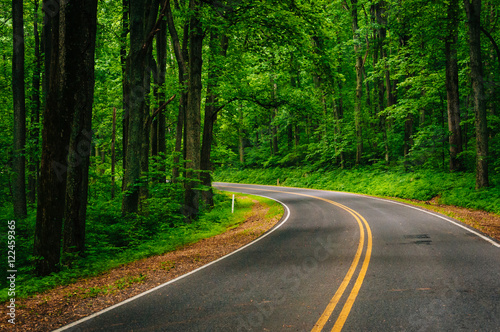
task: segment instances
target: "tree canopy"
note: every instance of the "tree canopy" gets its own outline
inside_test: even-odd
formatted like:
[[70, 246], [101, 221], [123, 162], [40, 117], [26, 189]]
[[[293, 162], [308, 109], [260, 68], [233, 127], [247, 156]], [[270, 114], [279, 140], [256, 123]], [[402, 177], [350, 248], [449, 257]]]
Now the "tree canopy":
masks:
[[214, 203], [210, 175], [214, 169], [310, 166], [315, 169], [347, 169], [363, 166], [410, 171], [418, 169], [476, 173], [476, 189], [491, 185], [489, 179], [500, 171], [500, 53], [500, 0], [429, 1], [419, 0], [343, 0], [321, 1], [178, 0], [82, 1], [78, 7], [73, 0], [25, 2], [0, 0], [0, 204], [19, 218], [37, 214], [34, 242], [38, 273], [47, 274], [58, 269], [62, 261], [58, 253], [63, 242], [63, 256], [84, 252], [88, 202], [108, 203], [128, 221], [163, 209], [174, 219], [190, 223]]

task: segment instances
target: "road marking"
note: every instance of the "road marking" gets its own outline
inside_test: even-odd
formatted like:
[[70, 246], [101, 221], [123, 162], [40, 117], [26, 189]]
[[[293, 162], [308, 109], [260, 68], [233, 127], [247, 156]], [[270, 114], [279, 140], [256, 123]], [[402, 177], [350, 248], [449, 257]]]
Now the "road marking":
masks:
[[116, 304], [72, 323], [64, 326], [58, 329], [52, 332], [59, 332], [64, 331], [81, 323], [94, 318], [98, 316], [139, 298], [184, 278], [216, 263], [237, 253], [259, 241], [268, 236], [275, 231], [280, 228], [283, 224], [287, 222], [290, 216], [290, 210], [288, 206], [284, 203], [274, 198], [262, 195], [253, 195], [257, 196], [264, 197], [275, 201], [281, 204], [285, 208], [285, 212], [284, 216], [286, 215], [279, 224], [253, 241], [226, 255], [221, 257], [194, 270], [169, 281], [156, 287], [123, 301]]
[[[402, 203], [389, 198], [382, 198], [359, 193], [346, 192], [324, 189], [304, 188], [283, 186], [261, 185], [262, 186], [293, 189], [297, 189], [311, 191], [320, 191], [343, 194], [366, 197], [371, 199], [378, 200], [394, 204], [405, 206], [431, 215], [446, 221], [459, 227], [475, 235], [491, 244], [496, 247], [500, 249], [500, 242], [475, 230], [470, 228], [472, 226], [467, 226], [457, 220], [454, 220], [453, 218], [441, 215], [428, 210], [422, 207], [410, 205], [409, 203]], [[218, 183], [223, 184], [223, 181]]]
[[366, 228], [367, 236], [367, 246], [364, 259], [360, 271], [349, 296], [340, 313], [331, 332], [337, 332], [341, 331], [350, 312], [366, 275], [372, 252], [372, 234], [368, 222], [356, 211], [346, 206], [331, 200], [324, 198], [307, 194], [260, 188], [252, 188], [237, 186], [232, 186], [220, 185], [224, 188], [233, 188], [251, 190], [275, 192], [290, 194], [318, 199], [338, 207], [350, 213], [355, 219], [358, 224], [360, 232], [360, 237], [357, 251], [349, 269], [341, 284], [311, 331], [312, 332], [320, 332], [328, 321], [346, 289], [351, 281], [358, 266], [363, 251], [365, 236], [363, 224]]

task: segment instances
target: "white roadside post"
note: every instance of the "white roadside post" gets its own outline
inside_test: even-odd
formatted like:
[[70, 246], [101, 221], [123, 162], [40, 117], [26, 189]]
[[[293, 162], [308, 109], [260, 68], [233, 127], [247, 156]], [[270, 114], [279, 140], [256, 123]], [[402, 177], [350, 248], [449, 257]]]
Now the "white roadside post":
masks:
[[233, 193], [232, 198], [232, 213], [234, 213], [234, 206], [235, 200], [235, 196]]

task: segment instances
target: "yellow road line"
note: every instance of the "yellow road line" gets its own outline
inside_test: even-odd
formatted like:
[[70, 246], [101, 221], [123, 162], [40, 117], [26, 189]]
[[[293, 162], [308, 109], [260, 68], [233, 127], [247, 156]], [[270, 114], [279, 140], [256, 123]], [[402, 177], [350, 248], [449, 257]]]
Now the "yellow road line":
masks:
[[365, 237], [364, 224], [367, 232], [367, 248], [361, 269], [351, 292], [338, 317], [331, 332], [337, 332], [341, 331], [350, 312], [366, 275], [372, 252], [372, 234], [368, 222], [356, 211], [346, 206], [331, 200], [307, 194], [267, 189], [227, 186], [223, 187], [253, 190], [286, 193], [291, 194], [319, 199], [341, 208], [351, 214], [357, 222], [360, 230], [360, 237], [358, 247], [355, 256], [347, 273], [338, 289], [322, 314], [310, 332], [320, 332], [324, 327], [341, 298], [352, 278], [358, 266], [363, 250]]
[[364, 243], [364, 230], [359, 220], [355, 215], [355, 219], [356, 219], [360, 228], [360, 238], [358, 248], [353, 261], [349, 269], [340, 286], [322, 314], [314, 326], [311, 332], [316, 332], [321, 331], [324, 326], [333, 312], [336, 306], [340, 300], [344, 292], [353, 276], [359, 262], [360, 258], [362, 254]]
[[365, 258], [357, 279], [345, 304], [334, 326], [331, 331], [333, 332], [337, 332], [341, 331], [346, 320], [355, 301], [367, 272], [368, 266], [370, 261], [372, 250], [372, 235], [371, 230], [367, 222], [360, 214], [353, 210], [362, 220], [367, 230], [368, 237], [367, 245], [367, 249], [365, 254]]

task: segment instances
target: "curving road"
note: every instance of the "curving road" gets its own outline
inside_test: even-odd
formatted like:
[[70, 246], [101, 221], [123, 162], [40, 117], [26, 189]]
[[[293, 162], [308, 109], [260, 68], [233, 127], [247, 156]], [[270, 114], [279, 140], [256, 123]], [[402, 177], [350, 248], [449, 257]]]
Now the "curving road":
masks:
[[285, 204], [285, 215], [278, 225], [254, 243], [202, 269], [57, 331], [381, 331], [500, 331], [500, 244], [449, 218], [400, 203], [364, 196], [336, 192], [277, 187], [218, 183], [218, 189], [268, 196]]

